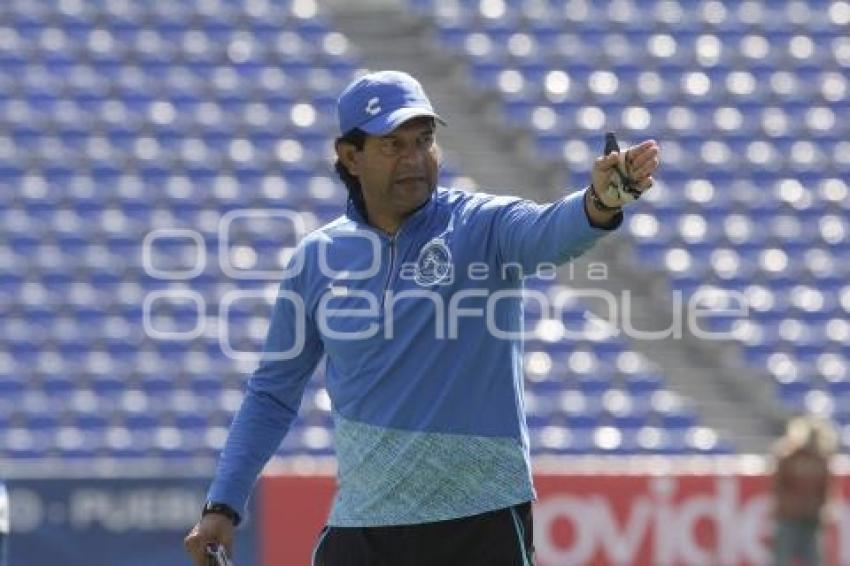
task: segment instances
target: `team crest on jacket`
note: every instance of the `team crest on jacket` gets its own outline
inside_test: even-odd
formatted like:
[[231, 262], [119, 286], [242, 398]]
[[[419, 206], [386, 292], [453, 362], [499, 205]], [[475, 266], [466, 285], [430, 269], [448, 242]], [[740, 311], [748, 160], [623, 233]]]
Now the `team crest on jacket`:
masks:
[[421, 286], [428, 286], [438, 284], [448, 284], [452, 282], [452, 258], [450, 250], [442, 238], [436, 238], [425, 244], [420, 250], [416, 265], [415, 274], [415, 282]]

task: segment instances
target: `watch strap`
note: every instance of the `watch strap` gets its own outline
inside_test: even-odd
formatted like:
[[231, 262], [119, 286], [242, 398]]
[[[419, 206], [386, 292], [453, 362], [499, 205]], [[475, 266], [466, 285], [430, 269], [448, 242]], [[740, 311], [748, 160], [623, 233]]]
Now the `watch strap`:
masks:
[[236, 527], [241, 522], [241, 518], [235, 510], [227, 504], [218, 502], [207, 502], [204, 506], [202, 512], [202, 516], [213, 513], [222, 515], [230, 519]]

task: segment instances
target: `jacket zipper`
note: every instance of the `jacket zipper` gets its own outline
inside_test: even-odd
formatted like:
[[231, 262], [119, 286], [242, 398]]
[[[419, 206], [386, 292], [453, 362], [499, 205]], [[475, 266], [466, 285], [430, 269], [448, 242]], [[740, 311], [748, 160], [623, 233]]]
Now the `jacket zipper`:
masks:
[[397, 246], [396, 242], [401, 232], [400, 227], [389, 239], [389, 268], [381, 300], [381, 313], [384, 314], [384, 308], [387, 292], [390, 288], [395, 267]]
[[388, 291], [391, 283], [394, 268], [396, 245], [396, 235], [393, 235], [389, 240], [389, 267], [387, 276], [381, 299], [381, 311], [383, 315], [387, 291]]

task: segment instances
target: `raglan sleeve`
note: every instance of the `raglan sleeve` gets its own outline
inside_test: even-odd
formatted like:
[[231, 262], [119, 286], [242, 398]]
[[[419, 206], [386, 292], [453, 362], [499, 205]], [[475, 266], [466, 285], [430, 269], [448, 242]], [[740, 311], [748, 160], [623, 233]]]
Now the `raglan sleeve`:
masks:
[[[310, 317], [307, 303], [308, 279], [302, 271], [284, 279], [279, 287], [266, 339], [258, 366], [248, 381], [243, 401], [232, 422], [208, 494], [208, 500], [227, 504], [244, 516], [247, 501], [260, 472], [282, 441], [298, 411], [305, 387], [324, 351], [315, 322]], [[295, 263], [304, 258], [292, 258]], [[301, 249], [295, 255], [305, 251]]]
[[496, 233], [500, 258], [503, 263], [512, 263], [521, 265], [524, 274], [534, 273], [542, 263], [561, 265], [579, 256], [588, 250], [600, 239], [619, 227], [622, 222], [622, 212], [617, 216], [610, 227], [601, 228], [591, 225], [584, 203], [584, 191], [577, 191], [549, 204], [539, 204], [523, 199], [502, 199], [494, 216], [492, 228]]

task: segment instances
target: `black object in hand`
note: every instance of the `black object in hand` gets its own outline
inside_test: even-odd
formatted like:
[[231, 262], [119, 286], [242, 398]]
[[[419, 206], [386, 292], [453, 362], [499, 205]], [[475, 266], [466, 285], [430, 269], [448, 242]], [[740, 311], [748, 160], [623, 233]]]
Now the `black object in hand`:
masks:
[[[624, 165], [623, 169], [619, 166], [613, 167], [618, 177], [623, 190], [632, 195], [635, 199], [639, 199], [642, 193], [627, 174], [627, 156], [623, 156], [620, 163]], [[603, 154], [608, 155], [613, 152], [620, 153], [620, 148], [615, 135], [612, 131], [605, 134], [605, 144]]]
[[207, 558], [207, 566], [234, 566], [233, 562], [229, 558], [223, 545], [211, 543], [206, 546], [205, 550]]
[[619, 145], [613, 132], [607, 132], [605, 135], [605, 145], [603, 153], [605, 155], [615, 152], [619, 153], [620, 149]]

